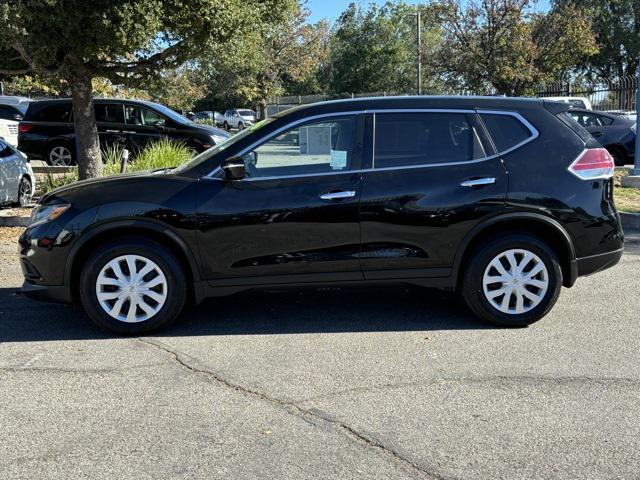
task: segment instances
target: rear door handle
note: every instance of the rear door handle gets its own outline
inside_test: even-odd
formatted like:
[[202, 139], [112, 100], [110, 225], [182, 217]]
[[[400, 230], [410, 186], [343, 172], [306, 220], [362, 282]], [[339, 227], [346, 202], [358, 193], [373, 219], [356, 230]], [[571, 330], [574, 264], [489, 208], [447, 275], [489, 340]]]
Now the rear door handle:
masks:
[[108, 130], [104, 130], [108, 133], [121, 133], [121, 131], [120, 130], [116, 130], [106, 129]]
[[335, 192], [331, 192], [320, 195], [321, 200], [337, 200], [342, 199], [351, 198], [355, 197], [356, 193], [355, 191], [339, 191]]
[[470, 188], [483, 186], [490, 185], [495, 183], [496, 179], [492, 177], [488, 177], [486, 178], [479, 178], [471, 179], [463, 181], [460, 185], [464, 187], [470, 187]]

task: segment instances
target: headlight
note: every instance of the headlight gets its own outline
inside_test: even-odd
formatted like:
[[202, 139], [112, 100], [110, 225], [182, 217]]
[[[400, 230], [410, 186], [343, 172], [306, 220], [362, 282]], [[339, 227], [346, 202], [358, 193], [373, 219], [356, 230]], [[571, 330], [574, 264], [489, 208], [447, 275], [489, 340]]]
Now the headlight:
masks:
[[60, 217], [65, 211], [69, 209], [71, 205], [67, 204], [55, 204], [51, 205], [39, 205], [33, 209], [30, 220], [29, 226], [34, 226], [46, 223], [47, 222], [52, 221]]
[[215, 145], [217, 145], [227, 140], [227, 137], [222, 136], [218, 135], [211, 135], [211, 139], [212, 139]]

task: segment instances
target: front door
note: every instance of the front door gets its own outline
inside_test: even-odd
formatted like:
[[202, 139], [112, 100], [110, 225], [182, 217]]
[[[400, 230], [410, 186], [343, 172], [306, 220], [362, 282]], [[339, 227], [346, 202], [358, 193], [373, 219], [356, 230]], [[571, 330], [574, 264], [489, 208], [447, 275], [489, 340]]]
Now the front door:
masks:
[[464, 236], [476, 224], [503, 209], [507, 186], [507, 173], [499, 157], [495, 156], [484, 136], [476, 115], [473, 111], [414, 112], [378, 113], [370, 121], [375, 124], [371, 163], [363, 178], [363, 191], [361, 199], [362, 257], [361, 261], [365, 279], [394, 278], [446, 277], [451, 274], [453, 259]]
[[143, 150], [149, 145], [164, 137], [166, 119], [154, 110], [135, 104], [125, 104], [124, 109], [126, 127], [124, 131], [126, 135], [128, 149], [132, 152], [137, 153]]
[[362, 280], [358, 257], [360, 238], [358, 207], [362, 184], [360, 168], [362, 155], [363, 120], [354, 114], [298, 124], [275, 133], [243, 156], [247, 167], [247, 178], [232, 182], [222, 179], [203, 179], [198, 185], [199, 244], [205, 278], [214, 286], [248, 284], [274, 284], [324, 280]]

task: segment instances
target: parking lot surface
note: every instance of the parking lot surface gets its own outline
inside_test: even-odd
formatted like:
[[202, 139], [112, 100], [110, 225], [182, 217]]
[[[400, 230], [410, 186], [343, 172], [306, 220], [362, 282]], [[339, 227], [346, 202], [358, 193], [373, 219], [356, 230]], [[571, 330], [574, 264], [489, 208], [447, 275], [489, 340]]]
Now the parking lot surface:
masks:
[[409, 287], [288, 290], [248, 292], [206, 303], [186, 313], [175, 327], [147, 338], [118, 338], [98, 331], [76, 308], [32, 302], [19, 294], [21, 278], [15, 244], [6, 240], [0, 244], [0, 473], [1, 479], [78, 478], [156, 479], [413, 478], [458, 479], [498, 478], [511, 479], [640, 478], [640, 235], [630, 235], [626, 252], [619, 266], [595, 276], [580, 279], [573, 289], [564, 289], [556, 307], [544, 320], [526, 329], [501, 329], [476, 321], [455, 295]]

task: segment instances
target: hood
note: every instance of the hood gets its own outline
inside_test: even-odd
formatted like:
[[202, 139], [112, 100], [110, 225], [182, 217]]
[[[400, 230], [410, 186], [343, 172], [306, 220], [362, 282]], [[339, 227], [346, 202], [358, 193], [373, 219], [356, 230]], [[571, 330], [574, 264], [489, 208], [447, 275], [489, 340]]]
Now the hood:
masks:
[[227, 138], [231, 135], [230, 134], [224, 130], [207, 125], [203, 124], [196, 124], [199, 130], [209, 135], [215, 135]]
[[157, 175], [154, 171], [142, 171], [140, 172], [134, 172], [104, 177], [95, 178], [77, 181], [73, 183], [55, 189], [47, 193], [41, 197], [39, 204], [45, 204], [51, 201], [52, 199], [60, 197], [64, 198], [77, 192], [83, 190], [91, 189], [116, 182], [122, 182], [132, 178], [137, 178], [146, 176]]

